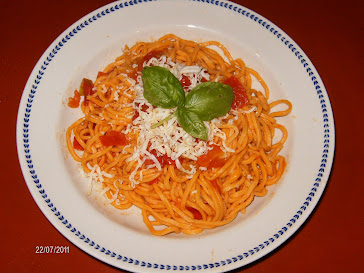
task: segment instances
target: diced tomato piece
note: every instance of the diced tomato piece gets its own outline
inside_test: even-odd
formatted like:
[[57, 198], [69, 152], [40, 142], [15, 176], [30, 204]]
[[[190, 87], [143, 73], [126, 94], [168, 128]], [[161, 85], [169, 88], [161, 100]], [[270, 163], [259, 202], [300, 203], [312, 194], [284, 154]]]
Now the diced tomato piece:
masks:
[[85, 101], [84, 99], [84, 104], [87, 105], [88, 105], [89, 101], [86, 97], [95, 93], [95, 91], [93, 91], [93, 88], [94, 86], [92, 81], [88, 79], [84, 78], [81, 83], [80, 88], [80, 95], [84, 95]]
[[[149, 108], [148, 105], [144, 104], [141, 106], [141, 111], [146, 112], [147, 112], [148, 108]], [[135, 112], [132, 119], [134, 120], [139, 117], [139, 113], [140, 112], [136, 111]], [[139, 105], [137, 102], [136, 104], [137, 108]], [[155, 107], [153, 106], [152, 106], [153, 108]]]
[[[141, 111], [146, 112], [147, 112], [147, 111], [149, 107], [148, 105], [144, 104], [141, 106]], [[139, 103], [135, 103], [136, 107], [139, 107], [140, 104]]]
[[149, 108], [148, 105], [144, 104], [141, 106], [141, 111], [146, 112], [147, 112], [148, 108]]
[[213, 161], [212, 160], [209, 166], [211, 168], [219, 168], [224, 166], [227, 160], [224, 158], [220, 158], [216, 157]]
[[129, 144], [129, 142], [125, 134], [115, 131], [108, 131], [105, 135], [101, 136], [100, 135], [100, 140], [102, 144], [102, 145], [107, 146], [121, 145], [123, 146]]
[[74, 136], [73, 143], [73, 147], [75, 150], [84, 151], [84, 149], [80, 144]]
[[200, 212], [196, 209], [191, 207], [186, 207], [187, 211], [188, 210], [193, 214], [194, 218], [194, 219], [199, 220], [203, 219], [202, 218], [202, 216]]
[[237, 77], [233, 76], [229, 77], [231, 78], [226, 79], [223, 83], [232, 87], [234, 94], [234, 99], [232, 104], [232, 108], [234, 109], [238, 109], [241, 108], [249, 103], [249, 101], [244, 88]]
[[154, 57], [157, 58], [161, 57], [163, 55], [163, 51], [158, 50], [154, 50], [152, 51], [147, 54], [139, 61], [138, 66], [138, 71], [142, 72], [144, 62], [148, 62], [150, 59]]
[[175, 161], [171, 159], [168, 155], [164, 155], [163, 154], [162, 158], [161, 162], [162, 161], [161, 165], [165, 166], [166, 165], [175, 165]]
[[136, 110], [132, 118], [133, 121], [140, 116], [139, 115], [139, 114]]
[[209, 81], [205, 78], [201, 78], [201, 82], [207, 82]]
[[205, 167], [209, 169], [212, 168], [216, 168], [224, 166], [228, 159], [226, 158], [224, 153], [221, 149], [220, 146], [212, 144], [212, 150], [208, 150], [208, 152], [198, 157], [197, 161], [197, 165], [201, 167]]
[[[158, 155], [157, 151], [155, 150], [153, 150], [149, 152], [154, 155], [160, 164], [162, 168], [167, 165], [175, 165], [175, 162], [167, 155], [166, 154], [162, 155]], [[146, 159], [145, 162], [146, 165], [150, 165], [155, 164], [153, 160], [151, 159]]]
[[143, 62], [147, 62], [152, 58], [158, 58], [162, 56], [163, 52], [164, 51], [158, 50], [154, 50], [150, 52], [143, 57]]
[[[167, 155], [166, 154], [162, 155], [158, 155], [158, 153], [155, 149], [151, 150], [150, 151], [151, 143], [149, 143], [147, 149], [152, 155], [154, 155], [160, 164], [162, 168], [167, 165], [175, 165], [175, 162]], [[151, 159], [146, 159], [145, 162], [146, 165], [151, 165], [155, 164], [153, 160]]]
[[81, 98], [79, 93], [76, 89], [74, 92], [74, 97], [69, 98], [68, 102], [68, 106], [71, 108], [75, 108], [79, 107], [80, 102], [80, 98]]
[[188, 76], [184, 75], [183, 75], [180, 81], [182, 86], [184, 89], [188, 89], [191, 84], [191, 82]]
[[97, 79], [98, 78], [102, 76], [105, 76], [110, 74], [110, 72], [104, 73], [106, 72], [99, 71], [97, 75]]

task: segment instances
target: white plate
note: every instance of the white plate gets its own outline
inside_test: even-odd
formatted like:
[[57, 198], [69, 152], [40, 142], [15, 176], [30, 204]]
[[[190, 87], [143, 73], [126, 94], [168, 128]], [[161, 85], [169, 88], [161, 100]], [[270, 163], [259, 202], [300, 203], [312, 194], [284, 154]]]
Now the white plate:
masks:
[[[17, 141], [19, 158], [26, 183], [38, 206], [49, 220], [65, 237], [89, 254], [111, 265], [134, 272], [159, 272], [167, 270], [186, 271], [225, 271], [240, 267], [258, 259], [275, 249], [292, 235], [305, 221], [319, 200], [329, 176], [333, 158], [335, 137], [333, 115], [325, 87], [312, 63], [299, 46], [277, 26], [255, 12], [231, 2], [207, 0], [195, 1], [159, 1], [136, 0], [125, 2], [116, 2], [103, 7], [82, 18], [60, 35], [45, 52], [36, 65], [25, 87], [19, 108], [17, 126]], [[289, 136], [283, 154], [287, 156], [288, 164], [287, 170], [279, 184], [269, 188], [269, 194], [262, 198], [257, 198], [247, 210], [247, 214], [241, 215], [232, 223], [221, 228], [206, 231], [196, 236], [176, 235], [156, 237], [149, 234], [137, 209], [122, 213], [100, 204], [100, 200], [87, 196], [88, 184], [80, 173], [77, 165], [68, 154], [65, 143], [65, 129], [80, 115], [80, 110], [72, 110], [66, 106], [66, 99], [71, 96], [83, 77], [95, 78], [97, 72], [120, 55], [125, 44], [132, 45], [139, 40], [147, 41], [167, 33], [173, 33], [182, 37], [199, 41], [216, 40], [226, 45], [235, 58], [241, 57], [247, 65], [259, 71], [271, 89], [272, 99], [289, 99], [293, 104], [293, 112], [279, 121], [288, 128]]]

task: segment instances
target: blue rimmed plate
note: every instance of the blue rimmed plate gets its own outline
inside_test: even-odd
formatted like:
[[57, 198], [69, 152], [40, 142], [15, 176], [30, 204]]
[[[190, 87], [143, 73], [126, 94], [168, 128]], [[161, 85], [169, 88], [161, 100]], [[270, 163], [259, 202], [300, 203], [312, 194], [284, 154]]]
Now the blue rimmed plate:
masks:
[[[243, 266], [260, 258], [275, 249], [292, 235], [305, 221], [319, 200], [329, 176], [333, 158], [335, 137], [333, 116], [328, 96], [318, 73], [309, 59], [296, 43], [277, 26], [253, 11], [228, 1], [149, 1], [136, 0], [116, 2], [103, 7], [80, 19], [60, 35], [47, 49], [34, 68], [25, 87], [19, 108], [17, 126], [17, 140], [19, 159], [26, 183], [35, 201], [46, 217], [65, 237], [89, 254], [111, 265], [134, 272], [159, 272], [167, 270], [184, 271], [226, 271]], [[281, 98], [290, 100], [293, 105], [292, 114], [279, 120], [288, 128], [289, 138], [282, 153], [288, 158], [287, 170], [279, 184], [271, 187], [267, 196], [255, 200], [245, 215], [241, 215], [229, 225], [194, 236], [178, 235], [155, 237], [149, 234], [142, 221], [140, 210], [133, 208], [124, 212], [113, 210], [96, 194], [91, 194], [88, 181], [68, 154], [65, 142], [65, 132], [68, 126], [81, 115], [80, 111], [67, 108], [66, 102], [76, 88], [83, 77], [95, 78], [98, 71], [119, 56], [125, 44], [131, 45], [140, 40], [149, 41], [168, 33], [173, 33], [181, 37], [198, 41], [217, 40], [226, 46], [235, 58], [241, 57], [248, 66], [258, 71], [270, 87], [272, 100]]]

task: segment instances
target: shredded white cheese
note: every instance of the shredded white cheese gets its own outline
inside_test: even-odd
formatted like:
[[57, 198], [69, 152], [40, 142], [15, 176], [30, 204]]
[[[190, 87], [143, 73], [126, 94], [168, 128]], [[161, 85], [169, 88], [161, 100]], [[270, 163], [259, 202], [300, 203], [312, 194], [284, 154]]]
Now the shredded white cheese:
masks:
[[[204, 123], [208, 129], [208, 136], [209, 142], [201, 141], [197, 140], [182, 129], [178, 124], [176, 116], [156, 128], [151, 129], [152, 125], [162, 120], [173, 113], [176, 109], [171, 109], [155, 108], [144, 98], [143, 94], [144, 90], [142, 81], [139, 74], [137, 82], [132, 79], [128, 80], [131, 86], [123, 92], [130, 91], [135, 92], [136, 97], [132, 104], [133, 109], [138, 113], [138, 117], [134, 120], [132, 125], [129, 125], [124, 128], [123, 133], [138, 132], [139, 136], [132, 156], [125, 160], [128, 162], [133, 161], [138, 161], [137, 167], [134, 169], [129, 178], [130, 182], [134, 185], [138, 183], [135, 178], [136, 174], [143, 164], [146, 159], [152, 160], [154, 164], [152, 166], [161, 171], [161, 166], [154, 154], [159, 156], [166, 155], [174, 160], [178, 169], [191, 176], [197, 172], [196, 167], [191, 165], [189, 169], [185, 169], [182, 165], [179, 159], [183, 157], [196, 161], [198, 157], [208, 152], [208, 144], [216, 137], [220, 138], [223, 144], [221, 148], [226, 152], [235, 152], [225, 144], [226, 136], [218, 127], [224, 117], [215, 119]], [[196, 86], [204, 79], [209, 80], [210, 76], [206, 72], [203, 67], [197, 66], [187, 66], [174, 62], [165, 56], [158, 58], [152, 58], [142, 66], [160, 66], [169, 69], [180, 81], [184, 75], [190, 80], [191, 84], [185, 91], [187, 93]], [[143, 176], [139, 170], [139, 180]]]
[[[118, 101], [121, 92], [126, 96], [131, 98], [135, 97], [132, 103], [123, 105], [120, 107], [132, 107], [138, 115], [134, 121], [123, 128], [122, 133], [127, 134], [133, 132], [138, 133], [137, 145], [134, 148], [133, 154], [125, 162], [137, 161], [137, 165], [130, 175], [129, 180], [133, 187], [142, 180], [143, 174], [141, 168], [146, 160], [154, 162], [146, 166], [147, 169], [152, 168], [162, 169], [157, 157], [166, 155], [175, 162], [177, 168], [191, 177], [196, 173], [197, 168], [192, 165], [184, 168], [179, 160], [183, 157], [195, 161], [202, 155], [207, 153], [212, 148], [207, 144], [212, 144], [214, 138], [219, 138], [222, 143], [221, 149], [226, 153], [235, 151], [226, 145], [226, 135], [219, 127], [222, 120], [228, 118], [229, 114], [204, 123], [208, 130], [208, 141], [199, 141], [183, 130], [178, 124], [176, 117], [174, 117], [155, 128], [151, 129], [152, 125], [164, 119], [173, 113], [176, 109], [169, 109], [157, 108], [152, 105], [144, 98], [143, 94], [144, 90], [141, 75], [138, 76], [136, 81], [123, 74], [129, 83], [127, 88], [117, 87], [119, 88], [115, 94], [114, 100]], [[185, 90], [186, 94], [199, 84], [204, 80], [210, 81], [210, 75], [206, 72], [204, 68], [196, 65], [192, 66], [188, 66], [174, 62], [165, 56], [158, 58], [152, 58], [142, 66], [160, 66], [166, 68], [180, 80], [184, 77], [188, 78], [191, 84]], [[105, 177], [110, 177], [110, 175], [102, 171], [97, 164], [91, 170], [89, 176], [92, 182], [92, 185], [102, 183]], [[238, 120], [238, 112], [232, 111], [229, 113], [235, 115], [234, 120]], [[126, 149], [132, 146], [127, 144], [123, 149], [121, 153], [126, 154]], [[100, 86], [102, 92], [107, 92], [106, 86]], [[116, 192], [110, 202], [117, 200]], [[245, 113], [257, 110], [253, 107]], [[208, 168], [199, 167], [202, 172]], [[103, 195], [108, 191], [104, 188]], [[234, 122], [231, 118], [228, 122]], [[109, 107], [108, 103], [105, 107]]]

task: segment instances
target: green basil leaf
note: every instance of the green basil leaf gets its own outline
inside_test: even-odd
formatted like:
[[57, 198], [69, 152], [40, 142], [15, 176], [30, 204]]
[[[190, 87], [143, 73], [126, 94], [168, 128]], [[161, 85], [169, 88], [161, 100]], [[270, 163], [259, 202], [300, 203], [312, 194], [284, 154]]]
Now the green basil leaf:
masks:
[[208, 132], [206, 127], [203, 121], [199, 118], [197, 114], [191, 111], [189, 111], [184, 107], [183, 106], [177, 108], [177, 120], [180, 125], [186, 132], [192, 136], [203, 140], [207, 140], [208, 136]]
[[167, 69], [162, 67], [156, 66], [143, 68], [142, 74], [142, 78], [144, 90], [144, 96], [147, 101], [153, 105], [157, 107], [166, 108], [172, 108], [178, 106], [183, 106], [185, 99], [185, 94], [182, 86], [178, 79]]
[[197, 85], [186, 97], [185, 106], [188, 110], [193, 112], [197, 114], [201, 120], [205, 121], [209, 121], [217, 117], [220, 117], [225, 115], [230, 111], [234, 97], [234, 94], [231, 86], [220, 83], [214, 82], [207, 82]]

